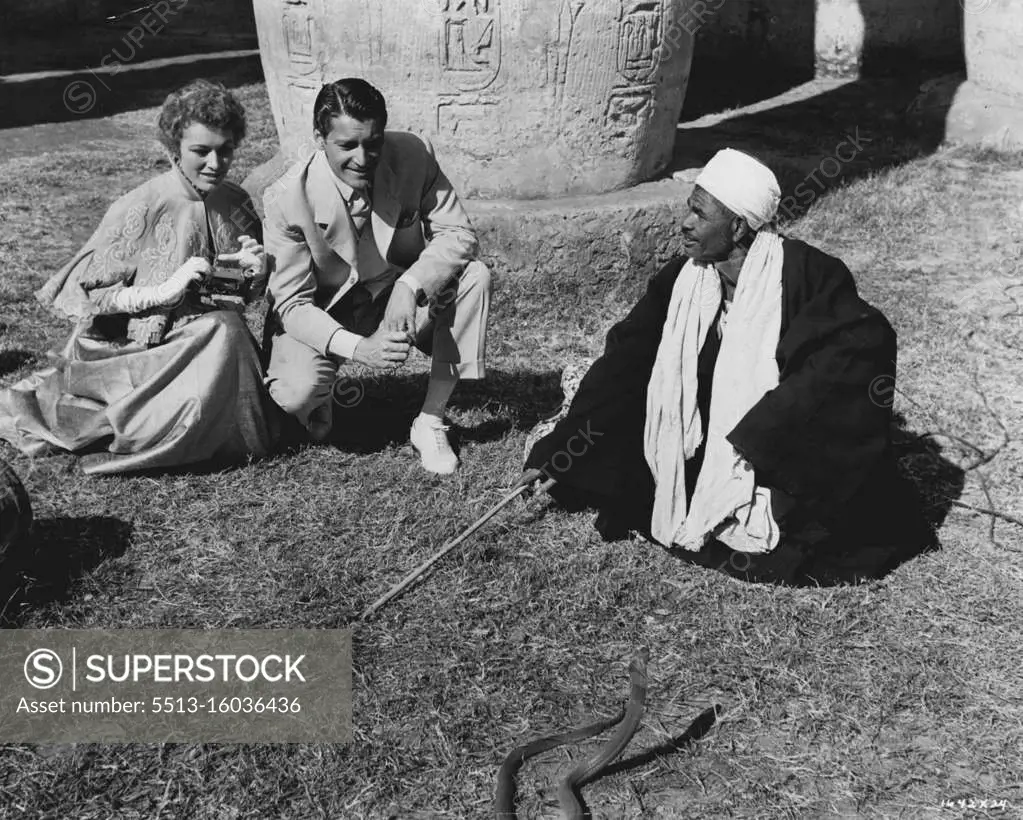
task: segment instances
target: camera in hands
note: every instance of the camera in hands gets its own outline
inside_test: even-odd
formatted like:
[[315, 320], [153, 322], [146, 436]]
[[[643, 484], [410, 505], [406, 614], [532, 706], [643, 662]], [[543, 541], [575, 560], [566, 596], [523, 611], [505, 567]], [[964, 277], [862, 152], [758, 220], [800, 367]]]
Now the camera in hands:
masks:
[[243, 271], [236, 267], [232, 267], [219, 263], [215, 263], [210, 272], [202, 281], [199, 286], [199, 293], [204, 296], [219, 295], [237, 296], [247, 298], [250, 292], [252, 279]]

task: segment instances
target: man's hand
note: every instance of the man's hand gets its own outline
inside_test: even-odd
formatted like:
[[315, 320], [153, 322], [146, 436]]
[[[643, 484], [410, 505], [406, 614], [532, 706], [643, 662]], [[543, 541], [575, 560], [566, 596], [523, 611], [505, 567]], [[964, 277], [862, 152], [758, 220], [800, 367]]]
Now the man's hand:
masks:
[[387, 304], [381, 326], [386, 331], [406, 334], [409, 341], [414, 341], [416, 332], [416, 318], [417, 302], [416, 295], [409, 286], [402, 282], [397, 282], [394, 287]]
[[526, 470], [516, 483], [512, 489], [516, 490], [522, 487], [528, 487], [523, 494], [523, 498], [532, 496], [537, 488], [536, 483], [545, 476], [544, 470], [534, 468]]
[[404, 332], [388, 331], [382, 324], [372, 336], [363, 338], [356, 346], [353, 352], [353, 360], [361, 364], [378, 369], [387, 369], [399, 366], [407, 360], [410, 348], [408, 336]]

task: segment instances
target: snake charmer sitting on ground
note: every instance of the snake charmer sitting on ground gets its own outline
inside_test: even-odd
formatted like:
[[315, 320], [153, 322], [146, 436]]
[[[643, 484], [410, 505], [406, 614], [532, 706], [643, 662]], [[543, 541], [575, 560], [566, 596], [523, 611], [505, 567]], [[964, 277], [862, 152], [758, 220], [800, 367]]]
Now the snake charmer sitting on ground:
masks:
[[605, 352], [589, 369], [563, 418], [527, 454], [525, 483], [545, 475], [557, 481], [550, 494], [568, 506], [598, 508], [597, 527], [609, 541], [635, 530], [697, 563], [722, 564], [756, 575], [790, 581], [822, 580], [852, 566], [856, 577], [881, 574], [901, 555], [926, 548], [934, 537], [921, 514], [915, 489], [897, 474], [890, 435], [891, 405], [882, 399], [893, 391], [897, 336], [884, 316], [860, 297], [848, 268], [839, 260], [800, 241], [781, 237], [772, 227], [781, 195], [776, 177], [764, 164], [741, 152], [725, 148], [711, 160], [698, 177], [681, 230], [685, 255], [668, 263], [651, 279], [645, 296], [608, 334]]

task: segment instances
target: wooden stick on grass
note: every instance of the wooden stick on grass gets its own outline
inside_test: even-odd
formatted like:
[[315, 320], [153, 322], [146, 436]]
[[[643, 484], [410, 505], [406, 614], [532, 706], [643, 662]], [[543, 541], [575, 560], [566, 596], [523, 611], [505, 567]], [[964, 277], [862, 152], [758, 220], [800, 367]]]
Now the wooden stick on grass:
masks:
[[[446, 544], [443, 548], [421, 564], [401, 581], [390, 589], [359, 615], [359, 620], [365, 620], [385, 604], [403, 591], [430, 568], [434, 564], [458, 546], [514, 499], [531, 488], [532, 481], [518, 487], [489, 510], [467, 529]], [[549, 479], [540, 485], [539, 489], [546, 492], [555, 483], [554, 479]]]

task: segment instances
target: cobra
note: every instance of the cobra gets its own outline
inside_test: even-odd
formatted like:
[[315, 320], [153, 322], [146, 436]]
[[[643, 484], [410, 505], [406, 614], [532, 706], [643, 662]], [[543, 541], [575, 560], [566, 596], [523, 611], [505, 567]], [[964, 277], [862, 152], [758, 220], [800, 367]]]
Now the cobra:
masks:
[[631, 685], [628, 706], [613, 718], [596, 722], [573, 731], [540, 738], [515, 748], [505, 759], [498, 773], [495, 812], [496, 820], [516, 820], [515, 801], [515, 775], [528, 758], [562, 745], [578, 742], [601, 733], [618, 724], [617, 729], [610, 739], [591, 756], [570, 771], [560, 782], [558, 796], [564, 820], [582, 820], [584, 812], [576, 791], [584, 784], [593, 780], [622, 753], [638, 729], [644, 710], [649, 680], [647, 668], [649, 653], [648, 647], [641, 647], [630, 662], [629, 672]]

